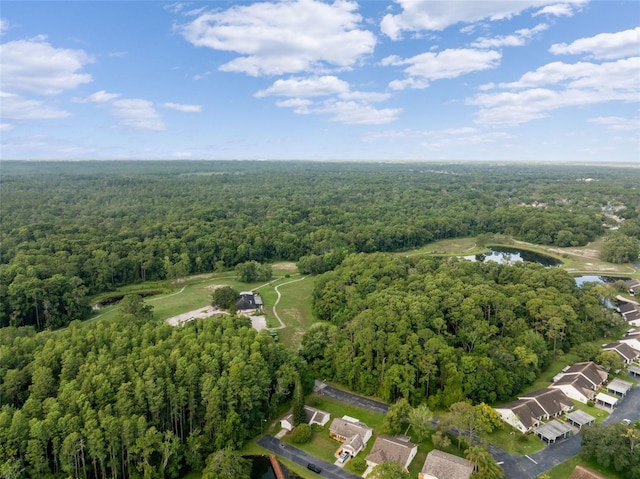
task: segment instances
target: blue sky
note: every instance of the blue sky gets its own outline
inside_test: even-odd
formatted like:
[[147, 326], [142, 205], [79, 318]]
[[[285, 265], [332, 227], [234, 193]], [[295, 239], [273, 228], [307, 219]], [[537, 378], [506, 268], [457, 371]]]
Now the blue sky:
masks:
[[3, 1], [0, 12], [0, 107], [1, 158], [8, 159], [299, 159], [322, 160], [448, 160], [584, 162], [640, 162], [640, 2], [571, 0], [423, 1], [418, 0], [354, 1], [287, 0], [262, 2], [52, 1]]

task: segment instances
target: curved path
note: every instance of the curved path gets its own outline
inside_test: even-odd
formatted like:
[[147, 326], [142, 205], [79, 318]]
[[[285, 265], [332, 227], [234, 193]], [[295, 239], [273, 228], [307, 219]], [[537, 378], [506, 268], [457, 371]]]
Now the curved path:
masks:
[[277, 330], [285, 328], [286, 326], [282, 320], [277, 312], [276, 308], [281, 298], [281, 294], [279, 290], [280, 286], [286, 285], [306, 279], [306, 275], [302, 277], [294, 280], [279, 284], [274, 288], [277, 294], [277, 298], [272, 308], [273, 313], [280, 325], [276, 327], [267, 329], [271, 330]]

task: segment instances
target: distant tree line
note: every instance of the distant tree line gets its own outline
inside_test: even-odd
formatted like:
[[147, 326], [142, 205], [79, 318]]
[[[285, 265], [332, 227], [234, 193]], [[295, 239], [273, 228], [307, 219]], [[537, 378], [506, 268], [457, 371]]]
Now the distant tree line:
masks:
[[[173, 279], [192, 274], [233, 269], [237, 265], [285, 260], [298, 261], [302, 272], [316, 274], [334, 269], [348, 253], [388, 252], [414, 248], [438, 239], [500, 233], [536, 243], [562, 246], [583, 245], [604, 233], [602, 207], [612, 202], [627, 207], [616, 214], [628, 218], [619, 230], [626, 242], [638, 230], [637, 210], [640, 206], [637, 191], [640, 175], [637, 170], [589, 167], [546, 167], [466, 165], [272, 162], [87, 162], [59, 163], [3, 162], [0, 184], [2, 195], [0, 220], [0, 326], [32, 325], [38, 329], [56, 328], [88, 315], [87, 296], [141, 281]], [[629, 259], [616, 248], [611, 260]], [[581, 178], [594, 178], [592, 182], [576, 181]]]
[[135, 312], [147, 314], [137, 298], [129, 297], [121, 320], [79, 325], [73, 322], [66, 331], [36, 333], [32, 327], [0, 329], [0, 475], [4, 478], [179, 478], [188, 472], [202, 470], [210, 453], [223, 451], [209, 459], [205, 477], [216, 477], [216, 459], [228, 455], [227, 449], [236, 449], [259, 432], [264, 420], [272, 415], [284, 401], [289, 400], [305, 364], [296, 354], [285, 349], [265, 333], [255, 332], [247, 318], [224, 316], [188, 323], [181, 327], [150, 323], [135, 316]]
[[581, 290], [569, 274], [557, 268], [544, 268], [531, 262], [509, 266], [490, 262], [486, 264], [454, 259], [409, 258], [377, 253], [372, 255], [355, 254], [348, 257], [336, 269], [317, 277], [312, 295], [314, 313], [325, 322], [313, 326], [303, 337], [301, 353], [317, 376], [331, 379], [361, 393], [378, 396], [391, 403], [403, 397], [415, 405], [427, 399], [430, 409], [446, 408], [463, 399], [489, 403], [507, 400], [533, 382], [559, 352], [610, 332], [621, 321], [603, 306], [604, 294], [602, 287], [591, 284]]

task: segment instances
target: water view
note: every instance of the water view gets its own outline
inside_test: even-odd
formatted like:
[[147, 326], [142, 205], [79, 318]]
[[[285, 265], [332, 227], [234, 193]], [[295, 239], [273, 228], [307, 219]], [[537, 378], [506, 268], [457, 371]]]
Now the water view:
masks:
[[557, 267], [563, 264], [562, 262], [552, 257], [526, 250], [522, 250], [517, 248], [503, 247], [493, 247], [486, 253], [476, 255], [464, 256], [464, 258], [473, 261], [484, 262], [493, 261], [502, 264], [507, 264], [511, 265], [516, 263], [525, 261], [537, 263], [545, 267]]

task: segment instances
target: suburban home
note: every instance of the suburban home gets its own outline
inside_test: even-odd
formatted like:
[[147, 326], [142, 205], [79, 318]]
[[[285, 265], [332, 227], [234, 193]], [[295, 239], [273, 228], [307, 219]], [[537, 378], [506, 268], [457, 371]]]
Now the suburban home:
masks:
[[640, 353], [640, 329], [631, 329], [618, 341], [628, 345], [632, 348]]
[[561, 374], [554, 378], [554, 383], [549, 387], [562, 390], [568, 397], [586, 404], [589, 400], [593, 400], [596, 390], [602, 386], [608, 375], [604, 369], [593, 362], [585, 362], [577, 363], [568, 368]]
[[418, 476], [419, 479], [469, 479], [473, 471], [473, 467], [469, 461], [436, 449], [428, 453], [426, 460], [422, 469]]
[[567, 411], [573, 410], [573, 404], [561, 389], [554, 389], [546, 388], [523, 395], [515, 401], [496, 408], [496, 412], [500, 415], [503, 420], [523, 433], [530, 431], [537, 427], [541, 421], [556, 417]]
[[246, 291], [240, 293], [238, 298], [236, 302], [236, 310], [240, 311], [247, 310], [255, 310], [262, 309], [263, 303], [260, 295], [254, 293], [250, 291]]
[[400, 436], [392, 437], [385, 435], [381, 435], [376, 440], [369, 454], [366, 458], [367, 466], [374, 467], [385, 462], [392, 461], [397, 463], [407, 470], [411, 462], [417, 453], [417, 445], [409, 441], [409, 438]]
[[[306, 419], [306, 424], [312, 425], [313, 424], [318, 424], [323, 427], [330, 419], [330, 413], [322, 411], [308, 406], [304, 406], [305, 411], [307, 420]], [[283, 429], [290, 431], [294, 429], [294, 425], [293, 414], [291, 413], [284, 417], [280, 422]]]
[[569, 477], [569, 479], [607, 479], [607, 477], [593, 470], [583, 466], [577, 465]]
[[628, 293], [634, 297], [635, 293], [640, 292], [640, 280], [636, 280], [634, 279], [626, 282], [626, 286], [628, 290]]
[[635, 360], [640, 355], [640, 351], [637, 351], [630, 346], [626, 343], [619, 341], [607, 344], [602, 347], [603, 350], [616, 352], [620, 357], [624, 364], [629, 364]]
[[[618, 305], [616, 309], [622, 316], [625, 321], [634, 326], [640, 326], [640, 308], [637, 304], [629, 302], [623, 302]], [[636, 291], [640, 291], [640, 287], [636, 287]]]
[[355, 457], [358, 453], [366, 447], [368, 440], [372, 437], [373, 429], [354, 418], [347, 416], [343, 416], [343, 418], [335, 418], [330, 425], [329, 433], [330, 437], [342, 443], [342, 451], [348, 452], [351, 457]]

